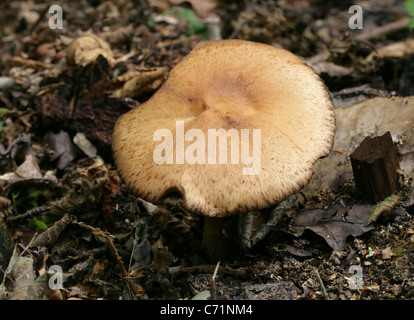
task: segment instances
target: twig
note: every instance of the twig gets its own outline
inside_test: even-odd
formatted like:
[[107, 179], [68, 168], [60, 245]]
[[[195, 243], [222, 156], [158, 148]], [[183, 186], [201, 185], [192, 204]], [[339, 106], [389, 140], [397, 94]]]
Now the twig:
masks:
[[50, 210], [50, 207], [46, 205], [44, 206], [36, 207], [27, 211], [24, 213], [20, 215], [7, 217], [6, 222], [8, 224], [17, 224], [22, 222], [33, 217], [38, 215], [42, 213]]
[[[380, 36], [385, 35], [389, 33], [397, 31], [406, 27], [409, 21], [408, 17], [403, 19], [398, 20], [391, 23], [362, 32], [355, 37], [355, 40], [362, 41], [367, 41]], [[328, 49], [322, 51], [311, 57], [306, 59], [307, 63], [312, 65], [324, 60], [324, 58], [330, 54]]]
[[398, 20], [393, 22], [376, 28], [372, 28], [365, 31], [361, 33], [354, 38], [357, 40], [369, 40], [386, 34], [392, 32], [397, 31], [406, 27], [410, 20], [409, 18], [402, 18], [404, 19]]
[[317, 269], [315, 268], [314, 268], [316, 275], [322, 291], [324, 296], [325, 300], [328, 300], [328, 297], [325, 286], [324, 285], [319, 273]]
[[38, 61], [30, 59], [25, 59], [21, 57], [17, 56], [13, 57], [12, 56], [11, 63], [14, 65], [19, 67], [32, 68], [37, 70], [42, 69], [51, 69], [53, 68], [52, 64], [45, 63], [41, 61]]
[[[0, 266], [0, 271], [3, 272], [3, 276], [7, 276], [7, 277], [10, 281], [14, 283], [15, 281], [11, 276], [7, 274], [5, 270]], [[4, 281], [4, 279], [2, 282], [2, 286]], [[0, 297], [1, 299], [1, 295]]]
[[[212, 265], [198, 265], [200, 266], [182, 267], [181, 266], [175, 267], [169, 267], [168, 270], [171, 275], [175, 275], [181, 273], [190, 273], [194, 272], [207, 273], [214, 272], [216, 266]], [[227, 266], [225, 267], [220, 267], [218, 268], [218, 272], [229, 275], [240, 277], [244, 277], [246, 274], [244, 270], [242, 268], [241, 270], [237, 269], [233, 269]]]
[[345, 259], [341, 264], [340, 267], [343, 269], [345, 269], [351, 261], [354, 256], [355, 255], [357, 251], [355, 249], [351, 249], [349, 253]]
[[[30, 179], [18, 180], [9, 184], [1, 190], [0, 194], [3, 196], [7, 197], [11, 191], [15, 188], [23, 186], [24, 187], [29, 187], [34, 186], [38, 188], [51, 188], [53, 189], [57, 187], [58, 183], [54, 180], [49, 179], [45, 178], [34, 178]], [[1, 159], [1, 154], [0, 157]]]
[[36, 239], [37, 235], [37, 233], [35, 233], [31, 239], [28, 244], [18, 256], [18, 257], [11, 261], [10, 262], [8, 266], [3, 275], [3, 278], [1, 286], [4, 286], [6, 275], [10, 273], [11, 271], [11, 270], [15, 264], [23, 255], [31, 246], [32, 242]]
[[128, 272], [125, 268], [121, 258], [119, 255], [117, 250], [112, 240], [113, 236], [109, 233], [101, 230], [101, 229], [88, 225], [85, 223], [75, 220], [72, 222], [78, 225], [91, 231], [94, 235], [98, 237], [98, 241], [100, 237], [105, 240], [104, 242], [109, 245], [110, 249], [122, 271], [123, 274], [126, 280], [138, 299], [145, 299], [146, 296], [144, 291], [140, 285], [136, 285], [131, 281], [130, 276]]
[[216, 284], [215, 279], [217, 274], [218, 268], [219, 270], [220, 261], [219, 261], [216, 266], [212, 277], [211, 279], [212, 291], [212, 296], [213, 300], [217, 300], [217, 295]]

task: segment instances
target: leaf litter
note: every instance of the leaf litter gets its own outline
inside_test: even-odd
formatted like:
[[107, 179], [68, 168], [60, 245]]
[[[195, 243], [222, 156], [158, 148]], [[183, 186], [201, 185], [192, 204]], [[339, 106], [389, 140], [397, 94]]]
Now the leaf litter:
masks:
[[344, 207], [340, 205], [335, 205], [326, 210], [322, 209], [312, 209], [300, 211], [292, 220], [291, 226], [295, 231], [294, 236], [301, 236], [306, 229], [308, 229], [323, 237], [328, 244], [333, 250], [340, 251], [344, 250], [346, 245], [346, 239], [350, 236], [356, 237], [374, 229], [374, 226], [366, 226], [366, 222], [369, 215], [371, 206], [369, 205], [355, 205], [351, 207]]
[[[0, 219], [1, 238], [13, 241], [2, 242], [0, 257], [2, 281], [1, 290], [3, 299], [183, 299], [216, 297], [220, 299], [409, 299], [414, 297], [414, 281], [411, 263], [414, 255], [412, 176], [414, 172], [412, 140], [413, 135], [412, 90], [412, 41], [404, 24], [383, 4], [364, 7], [365, 28], [363, 33], [349, 32], [346, 15], [306, 1], [287, 4], [248, 1], [239, 6], [211, 1], [148, 1], [148, 5], [129, 3], [123, 6], [106, 2], [80, 9], [80, 3], [72, 1], [64, 16], [65, 33], [50, 30], [42, 13], [47, 6], [28, 2], [22, 8], [13, 2], [0, 5], [5, 28], [1, 29], [0, 82], [0, 185], [2, 200]], [[247, 255], [235, 257], [233, 262], [223, 263], [216, 270], [216, 262], [209, 260], [201, 246], [201, 219], [182, 210], [176, 199], [171, 198], [156, 206], [137, 199], [125, 187], [117, 175], [111, 157], [111, 131], [117, 117], [147, 100], [163, 82], [169, 70], [201, 40], [218, 37], [246, 39], [282, 46], [303, 57], [322, 77], [333, 97], [338, 126], [334, 149], [330, 156], [317, 162], [312, 182], [299, 195], [289, 212], [266, 237], [257, 237]], [[349, 155], [366, 136], [382, 134], [387, 131], [392, 132], [403, 172], [401, 194], [375, 206], [359, 200], [352, 178]], [[50, 268], [55, 265], [63, 267], [64, 289], [50, 290], [47, 284]], [[364, 267], [364, 285], [361, 291], [350, 287], [351, 265]], [[400, 15], [405, 15], [400, 3], [390, 1]], [[213, 28], [208, 18], [218, 16]]]

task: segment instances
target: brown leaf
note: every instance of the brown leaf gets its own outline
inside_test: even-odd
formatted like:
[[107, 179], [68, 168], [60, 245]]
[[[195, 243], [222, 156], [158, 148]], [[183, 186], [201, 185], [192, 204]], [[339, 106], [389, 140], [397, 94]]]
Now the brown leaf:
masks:
[[[393, 137], [406, 134], [408, 136], [413, 127], [414, 119], [414, 97], [394, 97], [390, 98], [378, 97], [349, 106], [337, 107], [335, 109], [336, 123], [337, 127], [333, 149], [341, 152], [331, 152], [329, 156], [316, 162], [313, 168], [314, 173], [311, 182], [301, 191], [305, 196], [309, 198], [316, 192], [323, 188], [329, 188], [338, 189], [342, 187], [344, 182], [348, 177], [352, 177], [352, 168], [350, 162], [349, 155], [363, 140], [366, 136], [382, 135], [388, 131], [391, 131]], [[412, 158], [408, 157], [413, 153], [407, 153], [399, 157], [406, 156], [406, 161], [400, 161], [400, 166], [407, 174], [414, 173]]]
[[26, 68], [30, 68], [38, 70], [47, 69], [52, 69], [53, 66], [50, 64], [39, 61], [29, 59], [25, 59], [21, 57], [17, 56], [14, 56], [11, 61], [13, 65], [20, 67]]
[[67, 214], [65, 214], [59, 221], [55, 222], [52, 226], [42, 233], [32, 242], [31, 247], [45, 246], [49, 248], [52, 248], [58, 239], [61, 234], [71, 222], [72, 218]]
[[69, 65], [77, 64], [83, 66], [93, 62], [97, 59], [99, 55], [102, 55], [108, 62], [112, 66], [115, 62], [114, 55], [108, 43], [96, 35], [89, 32], [85, 32], [84, 34], [77, 38], [68, 46], [67, 53], [67, 60]]
[[113, 93], [112, 97], [119, 98], [129, 97], [132, 98], [139, 96], [139, 95], [150, 91], [154, 91], [163, 83], [169, 69], [165, 67], [159, 67], [157, 68], [145, 69], [136, 71], [132, 71], [122, 75], [117, 78], [116, 81], [118, 83], [124, 83], [123, 87]]
[[156, 8], [156, 9], [160, 11], [164, 11], [170, 8], [171, 7], [169, 1], [170, 0], [150, 0], [148, 1], [151, 6]]
[[357, 237], [373, 229], [373, 226], [366, 226], [365, 223], [366, 219], [369, 214], [370, 205], [355, 205], [352, 207], [343, 207], [340, 205], [335, 205], [327, 210], [319, 209], [310, 209], [299, 212], [292, 222], [292, 226], [295, 231], [294, 236], [301, 236], [306, 229], [308, 229], [323, 237], [330, 247], [337, 251], [341, 251], [345, 248], [347, 236]]
[[97, 21], [104, 20], [114, 20], [119, 19], [120, 15], [120, 13], [116, 5], [110, 1], [105, 1], [99, 5], [96, 9], [96, 10], [98, 17]]
[[290, 245], [286, 247], [286, 250], [293, 255], [300, 257], [310, 257], [312, 256], [312, 252], [298, 248], [296, 248]]
[[391, 247], [390, 246], [386, 247], [383, 251], [382, 249], [382, 259], [389, 259], [393, 256], [393, 252]]
[[349, 68], [335, 64], [331, 62], [326, 61], [322, 61], [311, 65], [313, 66], [311, 67], [319, 74], [326, 73], [331, 77], [341, 77], [346, 76], [352, 73], [353, 72], [353, 68]]
[[393, 44], [386, 45], [378, 49], [374, 52], [369, 55], [366, 59], [367, 61], [371, 61], [376, 56], [380, 57], [378, 58], [383, 58], [387, 57], [392, 58], [401, 58], [409, 55], [413, 53], [414, 53], [414, 40], [412, 39], [407, 39], [407, 40], [391, 43]]
[[153, 254], [154, 254], [153, 263], [160, 273], [161, 272], [165, 270], [166, 270], [168, 266], [172, 263], [173, 258], [171, 253], [169, 252], [167, 247], [164, 247], [161, 238], [152, 246]]
[[42, 178], [42, 173], [40, 172], [40, 168], [38, 164], [38, 159], [34, 156], [28, 153], [25, 157], [25, 161], [17, 168], [15, 172], [19, 177], [29, 179], [38, 179]]
[[65, 191], [62, 197], [50, 203], [50, 212], [55, 215], [62, 215], [70, 212], [77, 215], [79, 217], [93, 213], [96, 217], [96, 212], [101, 205], [102, 193], [108, 181], [107, 169], [103, 161], [99, 157], [93, 164], [86, 168], [83, 167], [79, 168], [72, 172], [68, 172], [63, 178], [63, 183], [65, 186]]
[[75, 150], [71, 140], [67, 132], [61, 131], [55, 135], [53, 132], [47, 132], [44, 138], [44, 142], [50, 146], [54, 153], [51, 158], [51, 161], [58, 159], [57, 167], [60, 169], [63, 169], [72, 162], [75, 157]]
[[110, 44], [112, 45], [116, 45], [120, 44], [129, 43], [132, 39], [134, 35], [134, 31], [132, 23], [127, 26], [118, 28], [119, 29], [107, 31], [100, 34], [102, 38]]

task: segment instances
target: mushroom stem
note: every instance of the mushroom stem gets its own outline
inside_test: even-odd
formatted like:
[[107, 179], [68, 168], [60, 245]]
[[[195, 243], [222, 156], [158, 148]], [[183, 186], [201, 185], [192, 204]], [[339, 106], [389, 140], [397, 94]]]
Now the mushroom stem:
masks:
[[254, 225], [257, 221], [256, 221], [254, 212], [249, 212], [240, 215], [222, 218], [217, 218], [205, 217], [203, 233], [203, 243], [210, 258], [215, 260], [228, 261], [236, 259], [240, 255], [250, 250], [252, 242], [251, 242]]
[[230, 260], [236, 257], [238, 253], [238, 245], [235, 239], [235, 234], [237, 240], [237, 233], [234, 227], [238, 218], [237, 216], [232, 216], [230, 217], [224, 217], [220, 218], [210, 217], [205, 217], [203, 231], [203, 243], [207, 252], [211, 259], [218, 260]]
[[203, 243], [210, 258], [216, 260], [227, 261], [234, 260], [239, 255], [248, 252], [253, 246], [266, 237], [269, 233], [281, 220], [285, 216], [287, 211], [293, 208], [296, 204], [298, 200], [298, 195], [296, 194], [277, 204], [270, 212], [250, 212], [231, 217], [219, 218], [205, 217], [204, 221], [203, 238]]

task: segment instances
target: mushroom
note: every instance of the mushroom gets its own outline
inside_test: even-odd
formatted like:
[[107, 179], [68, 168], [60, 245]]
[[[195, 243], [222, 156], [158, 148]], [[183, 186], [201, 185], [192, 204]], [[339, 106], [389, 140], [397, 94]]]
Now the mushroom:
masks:
[[113, 134], [113, 154], [118, 173], [132, 192], [145, 200], [156, 204], [161, 202], [171, 193], [179, 193], [181, 206], [187, 211], [205, 216], [204, 242], [214, 257], [222, 245], [216, 242], [218, 237], [223, 235], [223, 226], [231, 216], [273, 206], [281, 202], [304, 187], [311, 179], [313, 165], [317, 159], [327, 156], [332, 148], [335, 131], [335, 118], [331, 99], [320, 77], [297, 56], [285, 50], [264, 44], [240, 40], [202, 41], [179, 63], [171, 70], [165, 83], [149, 100], [121, 116], [116, 123]]

